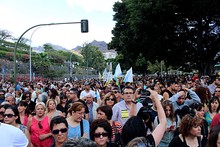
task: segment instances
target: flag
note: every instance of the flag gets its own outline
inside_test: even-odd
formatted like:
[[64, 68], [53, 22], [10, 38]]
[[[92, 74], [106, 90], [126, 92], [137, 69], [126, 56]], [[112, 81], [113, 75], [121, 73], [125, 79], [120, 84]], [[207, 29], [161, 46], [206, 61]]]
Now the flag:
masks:
[[99, 79], [102, 79], [102, 76], [100, 72], [99, 73]]
[[103, 81], [107, 81], [108, 75], [106, 67], [103, 73]]
[[121, 75], [122, 75], [122, 73], [121, 68], [119, 62], [118, 65], [117, 65], [115, 70], [114, 77], [115, 81], [117, 81], [117, 77]]
[[126, 73], [126, 74], [123, 81], [126, 82], [133, 82], [133, 77], [132, 66]]

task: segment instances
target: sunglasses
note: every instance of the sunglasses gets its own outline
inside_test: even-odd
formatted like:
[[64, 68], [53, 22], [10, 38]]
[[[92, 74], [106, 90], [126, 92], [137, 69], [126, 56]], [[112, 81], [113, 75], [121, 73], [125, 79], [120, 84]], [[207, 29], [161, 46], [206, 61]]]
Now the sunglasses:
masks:
[[96, 138], [100, 138], [101, 136], [106, 137], [108, 137], [108, 133], [106, 132], [102, 133], [95, 133], [94, 136]]
[[1, 110], [0, 115], [4, 115], [4, 111], [3, 113]]
[[216, 90], [215, 92], [220, 92], [220, 90]]
[[108, 98], [106, 98], [106, 101], [114, 101], [114, 99]]
[[43, 129], [43, 127], [41, 123], [41, 121], [39, 121], [38, 124], [39, 128], [42, 129]]
[[11, 118], [16, 115], [10, 114], [3, 114], [4, 117], [8, 116], [6, 117]]
[[112, 91], [114, 94], [119, 93], [119, 91]]
[[123, 94], [133, 94], [133, 92], [126, 92]]
[[63, 133], [67, 132], [67, 128], [63, 128], [61, 129], [54, 130], [53, 129], [52, 134], [59, 134], [59, 132]]

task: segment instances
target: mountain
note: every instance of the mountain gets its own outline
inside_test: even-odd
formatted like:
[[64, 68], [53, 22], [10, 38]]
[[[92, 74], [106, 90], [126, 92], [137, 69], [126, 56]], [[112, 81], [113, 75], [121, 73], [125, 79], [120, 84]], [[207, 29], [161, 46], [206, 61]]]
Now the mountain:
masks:
[[[101, 52], [105, 52], [109, 51], [108, 48], [107, 43], [103, 41], [97, 41], [96, 40], [92, 41], [90, 44], [89, 42], [90, 45], [98, 47]], [[72, 49], [73, 50], [77, 52], [79, 52], [82, 47], [83, 46], [78, 46]]]
[[[45, 43], [48, 45], [49, 45], [54, 49], [58, 51], [60, 50], [63, 51], [69, 51], [69, 50], [63, 47], [58, 45], [54, 45], [50, 43]], [[33, 51], [40, 53], [45, 51], [44, 50], [43, 46], [39, 46], [37, 47], [33, 47]]]

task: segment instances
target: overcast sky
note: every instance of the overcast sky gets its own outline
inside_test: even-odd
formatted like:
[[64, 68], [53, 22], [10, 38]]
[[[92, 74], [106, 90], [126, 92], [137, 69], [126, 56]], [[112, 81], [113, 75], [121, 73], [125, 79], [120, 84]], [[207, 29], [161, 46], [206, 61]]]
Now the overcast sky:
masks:
[[21, 34], [29, 28], [35, 25], [42, 24], [52, 23], [67, 22], [80, 22], [81, 19], [89, 19], [89, 33], [81, 33], [80, 24], [57, 25], [55, 26], [43, 26], [36, 30], [35, 28], [27, 32], [24, 37], [32, 40], [31, 46], [41, 46], [46, 43], [51, 43], [55, 45], [59, 45], [64, 47], [68, 49], [71, 49], [86, 42], [90, 42], [94, 40], [101, 41], [110, 42], [112, 36], [111, 31], [115, 24], [113, 17], [114, 13], [112, 9], [114, 2], [119, 0], [0, 0], [0, 30], [8, 30], [14, 37], [19, 38]]

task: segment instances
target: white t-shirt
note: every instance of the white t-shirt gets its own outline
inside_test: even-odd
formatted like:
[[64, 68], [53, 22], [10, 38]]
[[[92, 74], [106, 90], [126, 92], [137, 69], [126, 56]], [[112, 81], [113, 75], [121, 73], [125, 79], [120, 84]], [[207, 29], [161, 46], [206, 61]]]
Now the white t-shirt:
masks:
[[80, 99], [82, 99], [82, 98], [87, 96], [87, 95], [91, 94], [93, 98], [97, 96], [96, 95], [94, 91], [92, 90], [91, 90], [87, 93], [84, 89], [80, 94]]
[[3, 147], [26, 147], [28, 144], [28, 140], [25, 135], [20, 129], [10, 125], [2, 123], [0, 123], [0, 135], [1, 141], [0, 146]]

